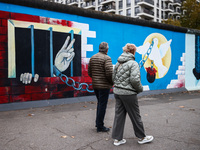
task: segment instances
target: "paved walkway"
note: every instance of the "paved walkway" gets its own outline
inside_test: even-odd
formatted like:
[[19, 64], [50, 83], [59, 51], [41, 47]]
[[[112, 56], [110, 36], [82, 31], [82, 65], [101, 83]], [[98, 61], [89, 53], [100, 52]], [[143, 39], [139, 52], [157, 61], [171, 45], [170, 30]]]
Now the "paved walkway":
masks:
[[[193, 92], [183, 92], [154, 95], [147, 95], [140, 96], [139, 100], [140, 110], [146, 133], [153, 135], [155, 139], [151, 144], [139, 145], [133, 131], [129, 117], [127, 117], [124, 134], [124, 138], [127, 139], [127, 143], [117, 147], [113, 145], [113, 141], [111, 138], [111, 132], [107, 133], [96, 133], [95, 124], [96, 102], [94, 96], [92, 101], [75, 103], [29, 109], [0, 112], [0, 150], [110, 150], [114, 149], [119, 150], [193, 150], [200, 150], [200, 91], [195, 91]], [[111, 95], [109, 101], [105, 121], [105, 126], [112, 128], [114, 113], [114, 108], [115, 102]]]

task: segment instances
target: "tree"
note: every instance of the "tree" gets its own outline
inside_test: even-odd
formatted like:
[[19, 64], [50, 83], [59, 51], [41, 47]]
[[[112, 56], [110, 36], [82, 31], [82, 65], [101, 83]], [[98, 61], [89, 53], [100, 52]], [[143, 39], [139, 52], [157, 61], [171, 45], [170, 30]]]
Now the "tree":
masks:
[[163, 22], [163, 23], [177, 26], [181, 26], [180, 21], [179, 20], [175, 20], [171, 18], [168, 19], [161, 22]]
[[183, 13], [180, 18], [180, 22], [182, 27], [186, 27], [196, 29], [200, 29], [200, 5], [199, 1], [195, 0], [185, 0], [187, 1], [183, 1], [182, 5], [182, 9], [181, 7]]

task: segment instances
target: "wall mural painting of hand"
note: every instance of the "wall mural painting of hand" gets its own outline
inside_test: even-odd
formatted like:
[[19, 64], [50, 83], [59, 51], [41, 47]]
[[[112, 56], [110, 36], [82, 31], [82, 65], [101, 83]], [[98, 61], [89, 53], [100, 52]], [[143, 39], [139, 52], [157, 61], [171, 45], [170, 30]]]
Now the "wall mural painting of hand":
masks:
[[75, 41], [75, 39], [72, 40], [69, 45], [68, 45], [70, 38], [70, 36], [68, 36], [64, 44], [57, 54], [55, 58], [55, 67], [61, 72], [65, 71], [69, 66], [71, 61], [72, 61], [75, 55], [73, 45]]
[[[21, 82], [22, 80], [22, 83], [26, 84], [30, 84], [32, 79], [32, 74], [30, 73], [23, 73], [25, 74], [21, 74], [20, 79]], [[35, 74], [34, 78], [34, 82], [37, 82], [39, 78], [39, 75], [37, 74]]]
[[[74, 48], [72, 48], [75, 41], [75, 39], [72, 40], [69, 45], [68, 45], [70, 38], [70, 36], [68, 36], [67, 39], [66, 39], [64, 44], [57, 54], [55, 58], [55, 67], [61, 72], [65, 71], [69, 66], [75, 55], [74, 50]], [[32, 74], [30, 73], [22, 73], [20, 77], [20, 81], [25, 84], [30, 84], [32, 79]], [[34, 82], [37, 82], [39, 78], [39, 76], [40, 75], [36, 74], [34, 76]]]

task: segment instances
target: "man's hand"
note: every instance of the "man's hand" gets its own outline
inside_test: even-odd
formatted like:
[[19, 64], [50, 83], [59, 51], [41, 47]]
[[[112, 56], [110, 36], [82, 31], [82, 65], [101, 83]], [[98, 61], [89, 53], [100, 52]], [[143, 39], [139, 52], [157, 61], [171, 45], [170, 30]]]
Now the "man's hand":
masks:
[[72, 61], [75, 55], [74, 50], [72, 47], [75, 41], [75, 39], [72, 40], [69, 45], [68, 45], [70, 37], [68, 36], [64, 44], [60, 50], [57, 54], [55, 60], [55, 65], [57, 69], [61, 72], [65, 71], [69, 66], [71, 61]]

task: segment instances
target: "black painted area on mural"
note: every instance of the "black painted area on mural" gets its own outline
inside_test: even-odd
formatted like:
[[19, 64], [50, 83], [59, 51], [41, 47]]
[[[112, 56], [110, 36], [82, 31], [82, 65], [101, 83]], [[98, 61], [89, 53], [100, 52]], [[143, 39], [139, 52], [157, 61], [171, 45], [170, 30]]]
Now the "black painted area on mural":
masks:
[[[73, 76], [81, 76], [81, 35], [74, 34], [75, 42], [73, 46], [75, 54], [73, 61]], [[53, 60], [55, 60], [56, 55], [58, 52], [62, 47], [65, 42], [65, 41], [68, 35], [69, 37], [70, 35], [70, 39], [68, 45], [70, 44], [71, 38], [71, 34], [69, 33], [53, 32], [53, 50], [54, 48], [53, 55]], [[71, 76], [71, 64], [70, 64], [67, 70], [63, 72], [62, 73], [68, 76]]]
[[[34, 69], [35, 73], [39, 74], [40, 77], [49, 77], [51, 76], [50, 69], [50, 32], [45, 30], [34, 29]], [[32, 73], [31, 52], [31, 30], [28, 28], [15, 28], [15, 34], [16, 56], [16, 76], [19, 77], [23, 73]], [[75, 56], [73, 60], [73, 76], [81, 76], [81, 35], [78, 35], [74, 34], [74, 37], [76, 40], [73, 46], [74, 48]], [[72, 35], [69, 33], [53, 32], [53, 65], [57, 53], [62, 47], [67, 37]], [[71, 65], [70, 65], [67, 70], [62, 73], [66, 75], [71, 77]]]
[[31, 73], [31, 31], [30, 29], [16, 28], [15, 29], [15, 44], [16, 62], [16, 76], [19, 77], [22, 73], [26, 73], [27, 72]]

